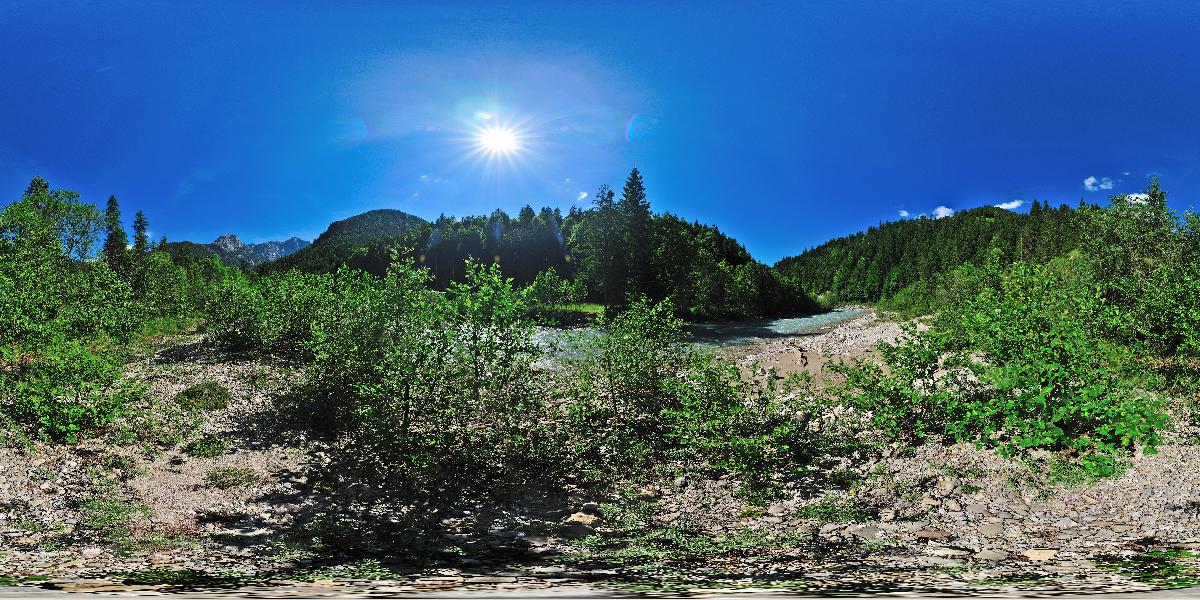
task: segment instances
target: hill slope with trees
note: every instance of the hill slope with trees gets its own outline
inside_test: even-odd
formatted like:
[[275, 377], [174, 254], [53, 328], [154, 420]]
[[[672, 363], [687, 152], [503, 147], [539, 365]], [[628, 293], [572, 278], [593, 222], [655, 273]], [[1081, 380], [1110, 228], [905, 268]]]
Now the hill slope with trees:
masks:
[[637, 296], [656, 301], [670, 298], [680, 314], [692, 319], [742, 318], [817, 312], [818, 306], [793, 282], [753, 258], [740, 243], [711, 226], [683, 220], [675, 215], [652, 213], [641, 174], [634, 169], [619, 196], [608, 186], [601, 186], [592, 209], [573, 208], [567, 215], [548, 207], [536, 211], [527, 204], [513, 217], [498, 209], [490, 214], [457, 218], [442, 215], [432, 223], [398, 210], [375, 210], [333, 223], [312, 245], [282, 259], [264, 264], [257, 270], [265, 275], [295, 269], [309, 273], [330, 273], [345, 265], [380, 276], [386, 273], [396, 254], [430, 270], [431, 285], [440, 290], [465, 277], [467, 260], [498, 264], [503, 274], [519, 285], [532, 284], [542, 273], [545, 286], [569, 291], [567, 302], [586, 300], [618, 308]]
[[885, 223], [852, 235], [828, 241], [797, 256], [781, 259], [774, 267], [785, 276], [798, 282], [807, 293], [820, 298], [823, 304], [854, 302], [873, 302], [891, 298], [914, 285], [929, 286], [942, 275], [964, 264], [979, 264], [994, 248], [1005, 262], [1021, 260], [1044, 262], [1078, 247], [1081, 237], [1080, 211], [1065, 204], [1053, 209], [1048, 203], [1035, 201], [1027, 215], [991, 206], [961, 211], [949, 217], [933, 219], [924, 217]]

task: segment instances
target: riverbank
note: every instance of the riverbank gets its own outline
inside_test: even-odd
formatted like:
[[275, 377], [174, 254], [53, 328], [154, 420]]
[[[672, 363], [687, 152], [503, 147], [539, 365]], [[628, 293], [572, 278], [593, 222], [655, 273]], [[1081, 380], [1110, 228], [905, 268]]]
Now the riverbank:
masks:
[[[1120, 476], [1094, 481], [1049, 452], [1014, 461], [968, 445], [935, 440], [919, 446], [896, 445], [871, 429], [864, 414], [834, 405], [809, 424], [838, 443], [818, 449], [802, 472], [792, 475], [770, 498], [750, 498], [736, 475], [715, 477], [688, 464], [669, 464], [637, 481], [614, 482], [607, 490], [571, 485], [552, 490], [530, 489], [504, 503], [469, 499], [453, 504], [413, 504], [386, 497], [362, 482], [346, 478], [334, 458], [343, 450], [331, 441], [310, 437], [280, 409], [298, 376], [288, 364], [215, 353], [194, 336], [181, 338], [129, 366], [129, 374], [147, 385], [148, 416], [119, 435], [72, 446], [32, 443], [0, 450], [0, 583], [78, 591], [236, 589], [257, 586], [310, 593], [390, 593], [512, 590], [554, 594], [637, 593], [677, 594], [692, 589], [770, 589], [809, 593], [940, 592], [962, 595], [1146, 590], [1200, 582], [1200, 489], [1190, 475], [1200, 470], [1200, 448], [1181, 435], [1154, 456], [1128, 456]], [[821, 365], [849, 358], [872, 359], [874, 344], [899, 337], [901, 326], [868, 313], [800, 335], [764, 339], [722, 351], [743, 366], [821, 376]], [[229, 400], [196, 423], [174, 409], [179, 392], [210, 380], [229, 390]], [[179, 440], [212, 440], [216, 451]], [[396, 519], [419, 511], [427, 515], [418, 521]]]

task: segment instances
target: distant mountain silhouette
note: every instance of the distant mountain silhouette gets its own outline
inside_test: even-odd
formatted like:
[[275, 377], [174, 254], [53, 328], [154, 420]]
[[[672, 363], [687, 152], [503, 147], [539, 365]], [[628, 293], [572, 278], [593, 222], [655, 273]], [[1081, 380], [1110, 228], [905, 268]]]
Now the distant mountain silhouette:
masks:
[[192, 242], [169, 242], [166, 247], [172, 255], [178, 257], [182, 256], [201, 257], [215, 254], [225, 263], [234, 266], [245, 266], [252, 267], [288, 256], [310, 245], [311, 243], [296, 236], [284, 241], [271, 241], [254, 244], [243, 243], [235, 234], [225, 234], [208, 244], [200, 244]]
[[422, 218], [394, 209], [377, 209], [334, 222], [311, 244], [293, 253], [289, 253], [262, 265], [261, 270], [266, 272], [287, 270], [293, 268], [309, 272], [327, 272], [335, 270], [343, 264], [351, 263], [354, 256], [377, 256], [385, 260], [391, 249], [408, 249], [419, 241], [423, 243], [430, 224]]

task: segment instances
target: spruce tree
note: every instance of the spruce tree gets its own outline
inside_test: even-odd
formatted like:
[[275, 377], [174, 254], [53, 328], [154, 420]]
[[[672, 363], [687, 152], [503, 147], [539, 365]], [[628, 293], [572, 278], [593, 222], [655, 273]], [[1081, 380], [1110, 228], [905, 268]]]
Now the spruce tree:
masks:
[[134, 233], [133, 255], [135, 259], [140, 259], [149, 250], [148, 227], [148, 222], [142, 211], [137, 211], [133, 225]]
[[604, 304], [608, 307], [616, 307], [622, 305], [626, 297], [625, 242], [623, 216], [614, 200], [615, 194], [608, 185], [601, 185], [594, 199], [597, 226], [591, 229], [591, 235], [595, 236], [591, 245], [596, 254], [595, 259]]
[[627, 179], [617, 209], [621, 214], [624, 227], [623, 236], [626, 243], [624, 250], [628, 291], [640, 294], [649, 294], [652, 280], [650, 241], [650, 206], [646, 196], [643, 180], [638, 169], [634, 168]]
[[127, 275], [129, 262], [128, 249], [128, 238], [121, 222], [121, 215], [119, 205], [114, 195], [109, 197], [105, 211], [105, 225], [107, 233], [102, 252], [102, 258], [113, 271], [121, 275]]

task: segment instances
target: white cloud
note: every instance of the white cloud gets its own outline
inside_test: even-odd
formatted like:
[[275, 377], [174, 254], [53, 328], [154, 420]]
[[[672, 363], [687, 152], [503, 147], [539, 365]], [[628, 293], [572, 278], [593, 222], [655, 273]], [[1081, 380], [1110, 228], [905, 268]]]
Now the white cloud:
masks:
[[1122, 175], [1127, 177], [1131, 175], [1131, 172], [1127, 171], [1123, 172], [1122, 171]]
[[1144, 193], [1132, 193], [1125, 196], [1128, 201], [1132, 203], [1143, 204], [1147, 203], [1149, 199], [1149, 195]]
[[908, 218], [910, 215], [909, 211], [905, 210], [900, 210], [898, 215], [902, 218]]
[[582, 201], [588, 197], [588, 193], [586, 192], [582, 192], [582, 191], [578, 193], [578, 194], [575, 201], [577, 202], [581, 202]]
[[1088, 191], [1111, 190], [1115, 186], [1115, 182], [1111, 178], [1105, 177], [1099, 178], [1099, 179], [1094, 176], [1088, 176], [1083, 182], [1084, 189]]
[[1014, 200], [1007, 202], [996, 204], [994, 205], [995, 207], [1007, 210], [1014, 210], [1018, 208], [1024, 204], [1024, 200], [1014, 199]]
[[952, 216], [955, 212], [955, 210], [945, 206], [938, 206], [933, 210], [934, 218], [940, 218]]

